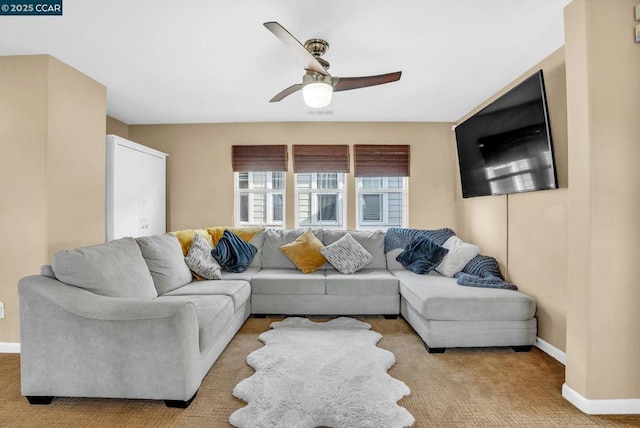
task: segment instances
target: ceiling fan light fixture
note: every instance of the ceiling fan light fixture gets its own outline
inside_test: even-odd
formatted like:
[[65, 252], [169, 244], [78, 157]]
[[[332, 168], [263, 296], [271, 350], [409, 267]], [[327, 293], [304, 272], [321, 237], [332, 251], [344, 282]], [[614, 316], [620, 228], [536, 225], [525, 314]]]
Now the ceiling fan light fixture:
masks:
[[323, 82], [310, 82], [305, 84], [302, 90], [304, 102], [308, 107], [315, 108], [322, 108], [328, 106], [331, 102], [333, 90], [333, 86], [329, 83]]

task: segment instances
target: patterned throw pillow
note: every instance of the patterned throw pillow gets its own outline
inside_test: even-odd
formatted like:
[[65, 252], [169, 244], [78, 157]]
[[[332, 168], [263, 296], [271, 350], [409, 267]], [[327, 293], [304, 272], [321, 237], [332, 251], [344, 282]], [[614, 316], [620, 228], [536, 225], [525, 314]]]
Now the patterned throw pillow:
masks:
[[214, 259], [211, 254], [212, 248], [208, 241], [200, 234], [196, 233], [194, 236], [187, 254], [185, 261], [193, 273], [202, 278], [212, 280], [217, 280], [222, 279], [220, 266]]
[[468, 243], [466, 243], [456, 236], [452, 236], [441, 246], [449, 250], [440, 264], [434, 269], [440, 274], [448, 277], [452, 277], [459, 272], [479, 253], [480, 249], [478, 246]]
[[247, 270], [257, 252], [257, 248], [253, 245], [240, 238], [229, 230], [225, 230], [216, 247], [211, 250], [211, 254], [225, 271], [236, 273], [241, 273]]
[[374, 257], [348, 233], [337, 241], [320, 249], [321, 254], [326, 258], [333, 267], [341, 273], [346, 275], [354, 273], [361, 269], [373, 261]]
[[316, 238], [311, 229], [307, 229], [304, 233], [299, 236], [296, 240], [288, 244], [281, 246], [280, 249], [296, 266], [302, 273], [310, 273], [315, 271], [324, 265], [328, 260], [322, 255], [321, 250], [324, 246], [321, 241]]
[[432, 270], [441, 263], [448, 251], [447, 249], [440, 246], [424, 234], [417, 234], [407, 247], [396, 258], [405, 268], [419, 274], [426, 274]]

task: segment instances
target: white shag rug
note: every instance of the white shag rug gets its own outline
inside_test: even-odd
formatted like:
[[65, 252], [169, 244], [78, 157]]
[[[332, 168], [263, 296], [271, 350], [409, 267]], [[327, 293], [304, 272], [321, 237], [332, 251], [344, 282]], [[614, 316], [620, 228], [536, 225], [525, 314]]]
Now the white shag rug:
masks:
[[247, 402], [246, 406], [234, 412], [230, 417], [230, 423], [237, 427], [294, 427], [299, 428], [325, 426], [339, 428], [380, 427], [391, 428], [413, 426], [415, 419], [407, 410], [395, 402], [411, 392], [406, 384], [390, 376], [386, 371], [395, 364], [395, 356], [390, 352], [376, 346], [382, 335], [370, 330], [370, 325], [352, 318], [342, 317], [323, 323], [317, 323], [304, 318], [294, 317], [270, 324], [272, 329], [258, 336], [265, 346], [251, 353], [247, 358], [247, 363], [257, 372], [241, 382], [233, 389], [233, 395]]

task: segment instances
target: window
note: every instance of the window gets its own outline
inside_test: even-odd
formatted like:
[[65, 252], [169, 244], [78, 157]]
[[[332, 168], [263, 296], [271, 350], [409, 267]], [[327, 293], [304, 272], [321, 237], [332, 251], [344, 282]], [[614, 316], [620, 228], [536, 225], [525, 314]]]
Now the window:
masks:
[[391, 227], [406, 227], [407, 209], [407, 181], [406, 177], [357, 177], [356, 182], [358, 203], [356, 204], [357, 226], [358, 229], [385, 229]]
[[361, 229], [386, 229], [390, 227], [406, 227], [408, 207], [407, 195], [408, 179], [410, 175], [410, 145], [354, 145], [354, 166], [356, 181], [356, 228]]
[[345, 214], [345, 173], [296, 173], [295, 177], [296, 183], [295, 193], [296, 197], [296, 227], [318, 227], [344, 229]]
[[287, 145], [233, 145], [232, 150], [232, 168], [234, 172], [234, 224], [238, 226], [261, 226], [284, 227], [285, 221], [285, 177], [288, 162]]
[[345, 197], [345, 174], [349, 172], [349, 145], [293, 145], [293, 165], [295, 176], [295, 227], [316, 227], [345, 229], [346, 208]]
[[236, 216], [235, 223], [241, 226], [257, 226], [284, 227], [284, 218], [285, 172], [280, 171], [276, 172], [235, 172], [236, 190]]

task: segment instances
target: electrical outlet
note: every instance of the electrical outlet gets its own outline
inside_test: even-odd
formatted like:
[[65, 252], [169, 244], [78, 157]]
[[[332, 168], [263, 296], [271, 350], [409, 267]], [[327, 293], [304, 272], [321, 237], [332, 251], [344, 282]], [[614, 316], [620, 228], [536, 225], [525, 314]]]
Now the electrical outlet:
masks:
[[0, 318], [4, 318], [4, 303], [0, 301]]

